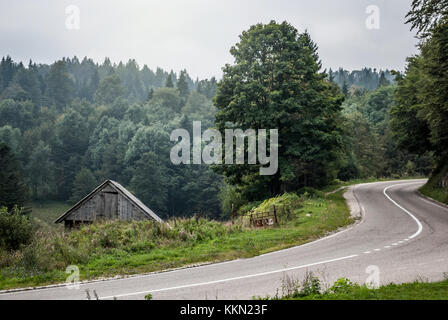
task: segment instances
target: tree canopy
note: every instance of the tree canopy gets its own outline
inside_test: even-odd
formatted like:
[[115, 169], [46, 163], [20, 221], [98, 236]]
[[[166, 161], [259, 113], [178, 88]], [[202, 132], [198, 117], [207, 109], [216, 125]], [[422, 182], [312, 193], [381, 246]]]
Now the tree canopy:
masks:
[[270, 194], [277, 194], [282, 191], [308, 185], [315, 186], [323, 185], [333, 178], [335, 173], [332, 169], [341, 147], [341, 129], [338, 123], [343, 96], [334, 90], [334, 85], [326, 79], [327, 75], [320, 71], [320, 63], [317, 52], [317, 48], [307, 32], [300, 34], [289, 22], [277, 23], [272, 21], [268, 24], [256, 24], [240, 35], [240, 40], [230, 51], [235, 60], [234, 65], [225, 65], [223, 79], [219, 82], [215, 103], [218, 110], [216, 117], [216, 125], [221, 131], [226, 128], [257, 129], [279, 129], [279, 170], [273, 177], [259, 177], [256, 166], [220, 166], [215, 169], [225, 174], [231, 182], [242, 186], [248, 180], [254, 180], [253, 185], [260, 186], [246, 192], [258, 192], [263, 195], [258, 188], [269, 190]]

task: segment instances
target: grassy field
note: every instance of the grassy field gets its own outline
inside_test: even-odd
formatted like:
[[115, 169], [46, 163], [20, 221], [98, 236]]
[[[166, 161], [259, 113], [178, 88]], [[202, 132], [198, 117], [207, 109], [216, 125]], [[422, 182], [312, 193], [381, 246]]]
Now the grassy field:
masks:
[[48, 228], [57, 228], [62, 226], [62, 224], [55, 224], [54, 221], [67, 210], [72, 206], [65, 202], [57, 201], [47, 201], [45, 202], [34, 202], [30, 204], [32, 211], [31, 215], [35, 220], [39, 227]]
[[[319, 193], [313, 195], [307, 194], [303, 195], [289, 194], [267, 200], [252, 211], [263, 211], [271, 209], [274, 204], [278, 211], [279, 226], [256, 228], [249, 226], [247, 216], [240, 216], [234, 223], [213, 221], [197, 218], [169, 220], [171, 227], [149, 221], [141, 222], [125, 222], [113, 221], [98, 223], [70, 232], [49, 228], [37, 232], [34, 243], [18, 252], [0, 252], [0, 289], [40, 285], [63, 282], [67, 276], [64, 269], [69, 265], [78, 265], [82, 280], [117, 275], [156, 271], [204, 262], [212, 262], [245, 257], [249, 257], [305, 243], [314, 240], [351, 223], [349, 211], [342, 195], [344, 191], [340, 191], [327, 196]], [[33, 216], [47, 224], [51, 223], [64, 209], [64, 204], [50, 203], [49, 207], [43, 206], [37, 210], [33, 207]]]
[[370, 288], [365, 285], [360, 285], [353, 283], [349, 280], [344, 278], [338, 280], [332, 286], [326, 290], [321, 290], [319, 280], [309, 273], [301, 283], [288, 279], [282, 289], [283, 296], [268, 297], [264, 299], [306, 300], [448, 300], [448, 279], [438, 282], [428, 282], [416, 281], [411, 283], [397, 284], [393, 283], [376, 288]]

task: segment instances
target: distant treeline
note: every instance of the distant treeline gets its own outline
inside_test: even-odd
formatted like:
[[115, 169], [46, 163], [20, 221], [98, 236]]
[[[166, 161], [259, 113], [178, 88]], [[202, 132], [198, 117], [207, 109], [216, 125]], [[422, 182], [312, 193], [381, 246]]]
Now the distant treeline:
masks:
[[334, 71], [330, 68], [328, 72], [328, 78], [338, 84], [343, 91], [348, 90], [352, 90], [353, 92], [356, 90], [366, 90], [370, 91], [376, 89], [381, 85], [388, 84], [393, 84], [395, 77], [392, 71], [388, 70], [380, 70], [369, 68], [364, 68], [360, 70], [356, 70], [350, 71], [340, 68], [336, 71]]
[[[172, 84], [176, 84], [180, 75], [172, 71], [168, 72], [159, 67], [154, 71], [144, 65], [141, 69], [136, 61], [131, 59], [126, 63], [111, 64], [110, 58], [106, 58], [102, 64], [95, 63], [92, 59], [85, 57], [81, 62], [76, 56], [72, 58], [65, 58], [51, 65], [34, 63], [30, 60], [27, 66], [20, 62], [14, 62], [10, 55], [2, 58], [0, 65], [0, 99], [12, 99], [21, 101], [30, 100], [36, 105], [55, 105], [61, 108], [75, 98], [85, 99], [90, 102], [95, 102], [95, 93], [104, 79], [116, 75], [120, 80], [124, 90], [122, 94], [129, 102], [144, 102], [150, 97], [153, 90], [165, 86], [169, 78]], [[210, 98], [214, 95], [215, 86], [208, 83], [217, 83], [214, 78], [207, 81], [192, 80], [187, 71], [182, 70], [189, 91], [197, 90]], [[68, 77], [60, 77], [64, 72]], [[57, 82], [63, 80], [62, 84]]]

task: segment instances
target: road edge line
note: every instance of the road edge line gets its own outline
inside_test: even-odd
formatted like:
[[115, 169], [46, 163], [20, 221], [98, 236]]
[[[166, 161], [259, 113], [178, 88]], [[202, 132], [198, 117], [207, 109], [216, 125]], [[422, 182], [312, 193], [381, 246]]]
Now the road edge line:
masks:
[[358, 254], [353, 254], [355, 255], [351, 255], [338, 258], [330, 259], [313, 263], [292, 267], [263, 272], [262, 273], [252, 274], [230, 278], [223, 279], [210, 281], [206, 282], [196, 283], [178, 286], [151, 290], [147, 290], [138, 292], [134, 292], [109, 296], [101, 297], [98, 299], [103, 300], [110, 299], [129, 296], [165, 291], [187, 288], [192, 287], [202, 286], [219, 283], [251, 278], [263, 276], [278, 273], [285, 272], [293, 270], [300, 269], [328, 263], [350, 259], [359, 256]]
[[448, 209], [448, 205], [446, 204], [436, 200], [428, 196], [427, 196], [422, 193], [417, 189], [416, 191], [417, 195], [418, 195], [424, 199], [425, 199], [431, 202], [431, 204], [438, 206], [444, 209]]
[[416, 237], [422, 232], [423, 228], [423, 227], [420, 221], [410, 212], [406, 209], [400, 205], [387, 194], [387, 190], [392, 187], [418, 183], [419, 182], [413, 182], [411, 183], [394, 184], [388, 186], [383, 189], [383, 193], [391, 202], [402, 210], [410, 216], [417, 223], [418, 229], [414, 234], [408, 237], [408, 239], [412, 239]]

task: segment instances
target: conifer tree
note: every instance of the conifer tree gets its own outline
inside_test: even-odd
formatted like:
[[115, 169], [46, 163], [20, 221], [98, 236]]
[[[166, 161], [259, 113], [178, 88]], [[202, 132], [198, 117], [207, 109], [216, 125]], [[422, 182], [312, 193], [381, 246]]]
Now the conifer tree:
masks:
[[169, 74], [167, 79], [165, 83], [165, 87], [171, 88], [175, 87], [174, 86], [171, 74]]
[[23, 182], [21, 166], [19, 162], [12, 153], [9, 147], [5, 143], [0, 143], [0, 207], [4, 206], [10, 209], [16, 205], [22, 208], [27, 198], [27, 188]]

